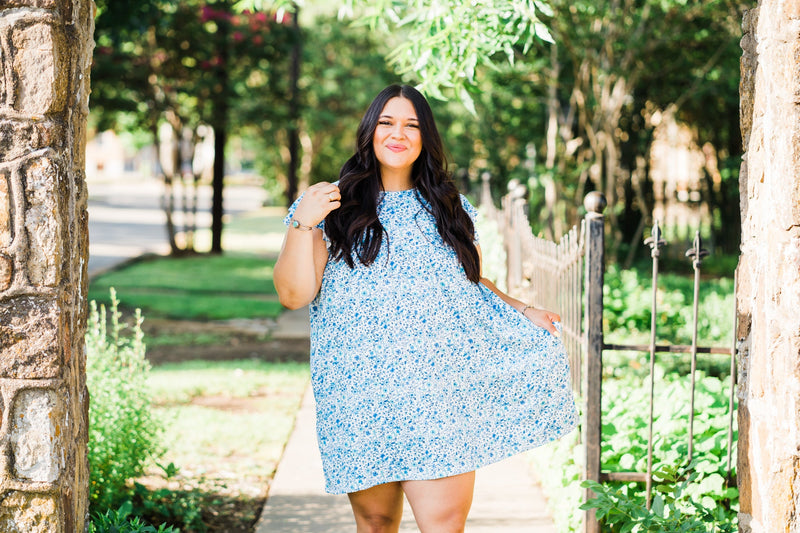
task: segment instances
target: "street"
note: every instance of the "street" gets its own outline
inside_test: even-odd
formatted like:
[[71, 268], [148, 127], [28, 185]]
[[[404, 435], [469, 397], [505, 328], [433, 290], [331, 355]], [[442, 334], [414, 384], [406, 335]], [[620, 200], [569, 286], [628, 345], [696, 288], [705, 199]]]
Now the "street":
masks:
[[[88, 182], [89, 200], [88, 204], [90, 245], [89, 274], [95, 275], [128, 259], [147, 253], [165, 254], [169, 252], [164, 213], [161, 207], [163, 184], [159, 180], [148, 178], [134, 181], [122, 180], [111, 182]], [[226, 186], [224, 194], [224, 207], [226, 215], [255, 210], [261, 207], [265, 194], [262, 188], [255, 186]], [[202, 186], [199, 193], [197, 222], [198, 230], [210, 228], [211, 186]]]

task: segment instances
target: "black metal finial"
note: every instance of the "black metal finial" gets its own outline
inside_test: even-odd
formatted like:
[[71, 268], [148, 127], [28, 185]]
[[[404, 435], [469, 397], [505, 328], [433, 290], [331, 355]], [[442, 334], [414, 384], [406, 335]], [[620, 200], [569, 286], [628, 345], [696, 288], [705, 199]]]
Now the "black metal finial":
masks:
[[666, 245], [667, 243], [662, 237], [662, 232], [658, 220], [655, 220], [651, 233], [651, 236], [647, 238], [644, 242], [647, 245], [651, 247], [651, 257], [658, 257], [660, 254], [660, 248]]
[[598, 191], [592, 191], [585, 196], [583, 204], [587, 211], [588, 212], [593, 213], [602, 214], [607, 206], [607, 201], [604, 195]]
[[702, 259], [711, 253], [702, 248], [702, 241], [699, 230], [697, 230], [693, 242], [693, 246], [684, 253], [686, 257], [692, 258], [693, 262], [693, 267], [698, 268], [702, 263]]

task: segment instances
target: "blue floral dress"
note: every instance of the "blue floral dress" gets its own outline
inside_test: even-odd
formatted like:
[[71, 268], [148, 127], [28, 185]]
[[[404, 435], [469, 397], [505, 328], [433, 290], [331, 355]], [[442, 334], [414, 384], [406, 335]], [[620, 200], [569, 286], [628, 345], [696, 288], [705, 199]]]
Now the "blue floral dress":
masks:
[[[328, 260], [319, 294], [310, 305], [312, 384], [317, 407], [317, 433], [328, 493], [349, 493], [391, 481], [435, 479], [468, 472], [565, 435], [575, 427], [578, 420], [570, 387], [568, 361], [561, 341], [533, 324], [486, 287], [468, 280], [454, 252], [439, 236], [434, 219], [423, 207], [424, 200], [413, 190], [380, 193], [378, 214], [385, 231], [379, 256], [369, 267], [357, 262], [353, 270], [342, 261]], [[474, 222], [476, 211], [462, 195], [463, 206]], [[300, 200], [296, 200], [285, 220], [287, 225]]]

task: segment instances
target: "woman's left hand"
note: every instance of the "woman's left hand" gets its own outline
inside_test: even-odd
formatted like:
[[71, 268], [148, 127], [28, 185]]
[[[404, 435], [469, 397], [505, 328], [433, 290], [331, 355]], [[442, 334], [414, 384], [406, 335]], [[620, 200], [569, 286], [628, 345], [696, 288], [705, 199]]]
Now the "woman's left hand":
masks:
[[561, 318], [559, 314], [543, 309], [537, 309], [530, 307], [525, 309], [524, 316], [536, 325], [545, 329], [556, 337], [560, 337], [560, 333], [553, 324], [555, 322], [560, 322]]

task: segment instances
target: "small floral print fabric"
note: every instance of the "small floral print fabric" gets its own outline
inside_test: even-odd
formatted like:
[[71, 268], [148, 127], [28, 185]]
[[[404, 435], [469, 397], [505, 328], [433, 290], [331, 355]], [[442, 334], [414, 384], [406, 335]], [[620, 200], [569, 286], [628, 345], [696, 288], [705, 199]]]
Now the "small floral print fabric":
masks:
[[[563, 436], [574, 428], [578, 420], [570, 387], [568, 362], [562, 342], [531, 322], [483, 285], [469, 282], [452, 248], [444, 244], [421, 196], [413, 189], [381, 193], [377, 214], [385, 231], [380, 254], [369, 267], [357, 262], [353, 270], [342, 261], [328, 260], [319, 294], [310, 305], [312, 384], [317, 407], [317, 432], [328, 493], [349, 493], [391, 481], [435, 479], [468, 472]], [[476, 211], [462, 195], [463, 206], [474, 222]], [[285, 220], [288, 224], [300, 199], [296, 200]]]

